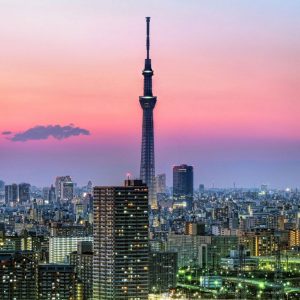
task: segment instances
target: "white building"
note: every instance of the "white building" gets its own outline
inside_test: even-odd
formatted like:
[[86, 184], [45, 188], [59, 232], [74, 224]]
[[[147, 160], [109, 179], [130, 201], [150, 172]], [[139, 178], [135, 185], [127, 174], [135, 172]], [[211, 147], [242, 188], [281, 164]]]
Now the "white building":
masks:
[[89, 241], [93, 242], [93, 237], [91, 236], [81, 236], [75, 237], [69, 236], [71, 237], [50, 237], [49, 240], [49, 262], [52, 263], [67, 263], [68, 261], [68, 256], [69, 256], [71, 252], [77, 251], [77, 246], [78, 242], [85, 241]]

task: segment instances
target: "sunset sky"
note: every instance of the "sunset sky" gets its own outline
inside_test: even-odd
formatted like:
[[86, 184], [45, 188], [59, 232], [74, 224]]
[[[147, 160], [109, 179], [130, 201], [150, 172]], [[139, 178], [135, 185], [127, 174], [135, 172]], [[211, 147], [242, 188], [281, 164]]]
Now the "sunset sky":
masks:
[[196, 187], [202, 182], [208, 187], [231, 187], [235, 181], [237, 187], [257, 187], [264, 183], [277, 188], [300, 186], [300, 1], [282, 0], [202, 0], [114, 0], [25, 0], [0, 0], [0, 113], [0, 178], [8, 183], [25, 181], [38, 186], [49, 186], [57, 175], [70, 175], [81, 185], [91, 180], [98, 185], [118, 185], [128, 172], [139, 176], [141, 128], [142, 114], [138, 99], [142, 92], [143, 79], [141, 74], [145, 56], [145, 16], [151, 16], [151, 55], [154, 72], [153, 92], [159, 98], [154, 112], [155, 123], [156, 173], [167, 173], [169, 186], [172, 180], [171, 173], [173, 165], [184, 163], [194, 165]]

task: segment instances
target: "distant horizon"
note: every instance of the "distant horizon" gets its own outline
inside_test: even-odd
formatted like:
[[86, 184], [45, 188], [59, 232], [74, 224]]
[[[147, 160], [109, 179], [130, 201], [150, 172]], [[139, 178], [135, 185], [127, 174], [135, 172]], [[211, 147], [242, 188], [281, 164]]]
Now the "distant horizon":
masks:
[[178, 0], [154, 1], [90, 1], [88, 6], [83, 0], [54, 2], [47, 0], [42, 2], [30, 1], [7, 1], [0, 6], [0, 35], [2, 42], [0, 61], [0, 102], [1, 106], [0, 133], [0, 177], [8, 183], [25, 181], [41, 187], [60, 174], [69, 174], [80, 183], [90, 179], [94, 183], [116, 185], [129, 172], [138, 177], [140, 160], [142, 110], [139, 104], [143, 83], [142, 71], [145, 57], [145, 16], [151, 16], [151, 56], [154, 73], [153, 91], [158, 100], [154, 113], [156, 174], [165, 173], [170, 186], [172, 165], [184, 163], [194, 166], [195, 187], [202, 183], [206, 186], [224, 186], [259, 187], [262, 183], [275, 188], [300, 187], [300, 64], [300, 39], [296, 39], [300, 26], [300, 3], [293, 0], [265, 2], [254, 0], [202, 1], [190, 0], [188, 5]]
[[[108, 183], [103, 183], [95, 182], [91, 179], [86, 180], [86, 182], [82, 181], [77, 183], [76, 179], [72, 175], [68, 173], [69, 174], [60, 174], [54, 177], [52, 182], [40, 185], [36, 184], [27, 180], [19, 181], [13, 181], [7, 182], [4, 178], [0, 178], [0, 181], [3, 181], [7, 185], [15, 184], [28, 183], [33, 187], [40, 188], [51, 187], [51, 185], [55, 186], [55, 178], [58, 176], [71, 176], [72, 182], [76, 184], [80, 188], [87, 186], [87, 184], [90, 180], [94, 186], [123, 186], [124, 181], [128, 179], [126, 174], [124, 175], [124, 179], [110, 184]], [[204, 184], [205, 190], [232, 189], [236, 189], [237, 190], [241, 189], [250, 190], [260, 190], [262, 185], [266, 185], [269, 190], [273, 190], [284, 191], [288, 189], [293, 190], [300, 189], [300, 187], [294, 186], [283, 186], [277, 187], [264, 183], [259, 184], [261, 185], [255, 186], [240, 186], [232, 184], [232, 186], [227, 186], [209, 185], [202, 182], [194, 184], [194, 189], [195, 191], [199, 190], [199, 185]], [[172, 189], [174, 187], [170, 184], [167, 175], [167, 185], [166, 185], [168, 189]], [[135, 180], [140, 179], [136, 176], [130, 176], [130, 179]], [[162, 174], [168, 174], [164, 173], [159, 173]]]

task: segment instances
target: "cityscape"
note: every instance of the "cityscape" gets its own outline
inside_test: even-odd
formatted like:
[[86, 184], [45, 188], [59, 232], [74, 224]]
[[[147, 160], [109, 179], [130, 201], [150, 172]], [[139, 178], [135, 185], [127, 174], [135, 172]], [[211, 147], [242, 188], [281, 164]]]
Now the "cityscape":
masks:
[[[38, 123], [25, 130], [12, 130], [1, 122], [3, 153], [0, 163], [0, 300], [127, 300], [218, 299], [268, 299], [285, 300], [300, 299], [300, 213], [299, 164], [293, 170], [288, 167], [281, 171], [241, 168], [245, 178], [239, 173], [231, 184], [224, 187], [222, 183], [198, 175], [207, 171], [195, 162], [185, 147], [176, 150], [180, 155], [173, 165], [168, 163], [162, 164], [158, 135], [162, 129], [156, 123], [157, 112], [170, 99], [165, 99], [156, 92], [156, 86], [163, 85], [154, 58], [160, 46], [155, 35], [159, 35], [156, 17], [141, 15], [138, 24], [129, 24], [142, 29], [143, 34], [137, 38], [143, 55], [142, 68], [142, 77], [136, 69], [141, 94], [125, 104], [139, 109], [138, 150], [132, 153], [127, 149], [138, 146], [125, 136], [123, 132], [130, 132], [132, 125], [129, 120], [128, 128], [116, 130], [111, 140], [103, 135], [104, 143], [116, 143], [119, 160], [115, 163], [109, 154], [106, 159], [113, 169], [102, 167], [95, 162], [95, 169], [89, 174], [87, 166], [97, 155], [89, 158], [85, 151], [93, 131], [71, 123]], [[69, 153], [58, 161], [53, 151], [63, 146], [64, 140], [79, 139], [68, 146]], [[266, 159], [267, 163], [273, 162], [275, 155], [290, 147], [287, 142], [270, 148], [270, 160]], [[298, 161], [289, 149], [280, 163]], [[85, 114], [85, 100], [74, 105], [78, 115]], [[29, 160], [26, 172], [19, 171], [18, 162]], [[116, 182], [115, 178], [121, 173], [120, 160], [129, 168]], [[70, 148], [83, 149], [83, 155], [72, 154]], [[37, 162], [26, 157], [31, 150], [36, 154]], [[176, 117], [180, 126], [185, 126], [180, 111]], [[97, 172], [102, 176], [107, 175], [107, 180], [94, 179]], [[135, 175], [135, 166], [129, 166], [133, 160], [138, 167], [140, 172]], [[233, 176], [228, 168], [228, 178], [221, 182], [230, 182]], [[15, 152], [11, 144], [16, 144], [22, 153]], [[110, 122], [112, 126], [120, 121], [111, 117]], [[91, 149], [98, 152], [98, 145], [91, 143]], [[126, 39], [129, 43], [134, 34], [127, 33]], [[39, 156], [46, 157], [41, 167]], [[242, 186], [248, 175], [249, 185]], [[56, 163], [62, 166], [55, 174]], [[113, 51], [122, 52], [122, 45]], [[10, 156], [17, 161], [10, 165]], [[260, 184], [253, 184], [256, 175]], [[189, 74], [184, 74], [183, 79], [188, 81]], [[267, 174], [265, 182], [261, 181], [263, 174]], [[101, 105], [105, 106], [104, 99], [99, 99]], [[66, 167], [70, 156], [71, 167]], [[246, 148], [241, 147], [241, 152], [248, 152]], [[263, 151], [257, 151], [255, 155], [262, 155]], [[249, 133], [243, 131], [243, 139]], [[240, 148], [238, 141], [233, 147]], [[25, 146], [32, 142], [33, 148]], [[119, 74], [105, 74], [109, 77]]]

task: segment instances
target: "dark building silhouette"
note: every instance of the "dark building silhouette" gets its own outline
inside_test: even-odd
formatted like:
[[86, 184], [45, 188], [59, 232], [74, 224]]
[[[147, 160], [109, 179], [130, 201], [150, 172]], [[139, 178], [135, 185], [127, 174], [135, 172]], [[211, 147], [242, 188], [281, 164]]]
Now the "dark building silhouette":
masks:
[[55, 188], [52, 184], [49, 190], [48, 197], [48, 198], [49, 203], [54, 203], [56, 198], [55, 189]]
[[3, 197], [4, 199], [5, 193], [5, 182], [1, 180], [0, 181], [0, 201]]
[[193, 168], [194, 167], [183, 164], [182, 165], [176, 166], [173, 167], [173, 193], [174, 207], [178, 208], [186, 208], [189, 210], [193, 209], [192, 208], [193, 200]]
[[145, 60], [145, 66], [143, 71], [144, 81], [144, 91], [143, 96], [139, 96], [139, 101], [143, 111], [142, 139], [141, 156], [140, 174], [140, 178], [143, 182], [147, 184], [149, 191], [149, 204], [153, 207], [157, 206], [156, 202], [155, 183], [155, 168], [154, 137], [153, 114], [153, 110], [157, 100], [157, 96], [153, 96], [152, 89], [152, 81], [153, 71], [151, 65], [151, 60], [149, 55], [150, 47], [150, 17], [146, 17], [147, 29], [146, 47], [147, 51], [147, 56]]
[[38, 288], [39, 300], [60, 299], [65, 299], [63, 300], [72, 299], [76, 299], [78, 286], [74, 269], [74, 266], [70, 265], [56, 264], [43, 264], [38, 266]]
[[18, 200], [18, 185], [14, 183], [14, 184], [9, 185], [5, 185], [5, 202], [8, 204], [12, 203], [10, 202], [16, 203]]
[[148, 221], [148, 190], [145, 184], [140, 180], [125, 180], [125, 186], [111, 187], [94, 187], [94, 242], [93, 275], [93, 299], [109, 300], [130, 299], [135, 299], [144, 300], [148, 299], [148, 271], [149, 267]]
[[19, 202], [21, 203], [25, 203], [30, 201], [30, 186], [31, 188], [30, 184], [26, 183], [20, 183], [18, 187], [19, 189]]
[[36, 273], [38, 262], [37, 258], [35, 253], [31, 251], [27, 251], [13, 252], [5, 251], [0, 253], [0, 299], [5, 300], [9, 300], [13, 299], [24, 300], [32, 299], [33, 300], [37, 299], [36, 278], [37, 274]]
[[78, 278], [82, 284], [82, 288], [83, 300], [88, 300], [92, 299], [93, 291], [93, 254], [92, 250], [93, 246], [92, 242], [87, 241], [83, 241], [78, 243], [77, 251], [70, 254], [70, 264], [75, 266], [75, 270]]

